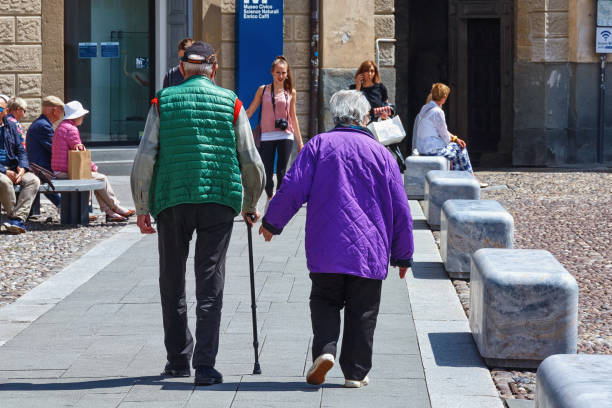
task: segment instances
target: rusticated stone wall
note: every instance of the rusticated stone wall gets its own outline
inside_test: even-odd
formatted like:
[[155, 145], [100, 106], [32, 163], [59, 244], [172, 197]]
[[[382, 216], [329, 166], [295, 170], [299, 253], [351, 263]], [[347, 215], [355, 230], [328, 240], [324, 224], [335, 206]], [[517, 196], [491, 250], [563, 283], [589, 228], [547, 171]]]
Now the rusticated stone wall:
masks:
[[40, 113], [42, 95], [53, 94], [63, 98], [63, 0], [0, 0], [0, 92], [12, 97], [17, 96], [24, 98], [28, 104], [27, 113], [23, 120], [23, 125], [27, 127]]

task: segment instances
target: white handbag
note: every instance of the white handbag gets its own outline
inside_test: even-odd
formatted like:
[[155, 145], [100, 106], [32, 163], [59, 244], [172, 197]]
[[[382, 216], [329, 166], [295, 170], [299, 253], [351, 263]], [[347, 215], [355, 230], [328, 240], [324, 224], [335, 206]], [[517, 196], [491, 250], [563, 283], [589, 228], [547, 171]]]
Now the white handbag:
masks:
[[392, 118], [380, 121], [369, 123], [368, 128], [379, 142], [385, 146], [401, 142], [406, 135], [404, 128], [401, 122], [400, 117], [396, 115]]

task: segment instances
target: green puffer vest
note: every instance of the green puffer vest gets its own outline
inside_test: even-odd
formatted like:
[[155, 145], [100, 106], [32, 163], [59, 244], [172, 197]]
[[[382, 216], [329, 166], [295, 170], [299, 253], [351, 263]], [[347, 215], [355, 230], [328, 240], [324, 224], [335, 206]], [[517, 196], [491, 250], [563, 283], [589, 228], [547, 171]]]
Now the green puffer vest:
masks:
[[231, 207], [237, 215], [241, 211], [242, 199], [242, 185], [236, 149], [236, 143], [233, 125], [235, 104], [237, 97], [234, 92], [214, 85], [209, 79], [202, 76], [192, 76], [180, 85], [163, 89], [157, 93], [160, 117], [159, 154], [155, 165], [149, 201], [150, 213], [154, 217], [167, 208], [181, 204], [192, 203], [217, 203]]

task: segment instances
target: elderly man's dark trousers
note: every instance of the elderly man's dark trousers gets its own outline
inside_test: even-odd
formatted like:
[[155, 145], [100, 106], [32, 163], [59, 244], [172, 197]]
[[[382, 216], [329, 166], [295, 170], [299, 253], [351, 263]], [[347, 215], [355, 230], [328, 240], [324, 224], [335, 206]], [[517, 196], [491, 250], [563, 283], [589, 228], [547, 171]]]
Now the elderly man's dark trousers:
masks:
[[381, 294], [382, 281], [363, 278], [344, 274], [310, 273], [312, 287], [310, 297], [310, 304], [313, 333], [313, 339], [312, 352], [313, 360], [322, 354], [329, 353], [336, 357], [337, 343], [340, 333], [340, 310], [344, 307], [344, 327], [341, 353], [339, 362], [345, 378], [351, 380], [362, 380], [371, 369], [372, 363], [373, 340], [379, 309]]
[[[194, 368], [202, 366], [214, 366], [219, 344], [219, 333], [225, 273], [226, 254], [232, 231], [234, 214], [230, 207], [212, 203], [203, 204], [182, 204], [166, 209], [159, 214], [157, 222], [159, 236], [158, 242], [160, 269], [159, 279], [167, 360], [176, 367], [188, 366], [193, 353], [192, 364]], [[186, 263], [189, 251], [189, 244], [195, 230], [197, 235], [194, 260], [196, 285], [196, 342], [194, 351], [193, 339], [188, 327], [188, 306], [186, 300], [185, 285]]]

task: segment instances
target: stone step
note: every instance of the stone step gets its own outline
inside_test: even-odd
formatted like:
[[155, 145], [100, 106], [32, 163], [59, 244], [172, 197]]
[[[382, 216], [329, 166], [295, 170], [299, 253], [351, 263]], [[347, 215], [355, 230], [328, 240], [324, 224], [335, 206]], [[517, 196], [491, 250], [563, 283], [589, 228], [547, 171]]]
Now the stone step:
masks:
[[133, 160], [124, 160], [102, 161], [98, 161], [94, 160], [94, 161], [98, 167], [98, 172], [106, 175], [115, 176], [129, 176], [131, 173], [133, 162]]
[[115, 147], [91, 148], [92, 160], [98, 167], [99, 172], [107, 175], [116, 176], [128, 176], [130, 175], [134, 159], [138, 148], [134, 146], [130, 146], [126, 147]]
[[89, 149], [91, 150], [92, 160], [97, 163], [100, 162], [115, 161], [134, 160], [137, 150], [137, 146], [130, 146], [128, 147], [115, 147], [93, 148]]

